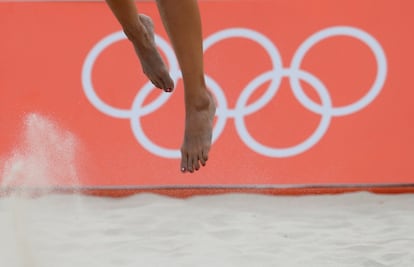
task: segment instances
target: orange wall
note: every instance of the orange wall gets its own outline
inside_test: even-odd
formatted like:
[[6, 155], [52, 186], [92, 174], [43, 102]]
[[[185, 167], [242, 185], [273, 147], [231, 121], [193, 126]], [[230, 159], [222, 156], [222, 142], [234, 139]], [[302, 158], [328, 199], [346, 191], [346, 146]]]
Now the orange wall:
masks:
[[[0, 153], [5, 159], [15, 146], [23, 115], [32, 112], [43, 114], [74, 134], [80, 141], [78, 166], [83, 185], [155, 185], [276, 184], [414, 183], [413, 79], [412, 66], [414, 39], [413, 31], [414, 19], [410, 12], [414, 7], [411, 0], [343, 0], [339, 1], [323, 0], [269, 1], [201, 1], [205, 47], [205, 68], [209, 86], [217, 97], [219, 108], [215, 133], [216, 137], [207, 167], [192, 175], [180, 173], [178, 154], [183, 128], [182, 83], [176, 74], [177, 88], [168, 101], [147, 114], [142, 114], [143, 106], [154, 102], [158, 92], [147, 85], [131, 46], [119, 32], [120, 27], [104, 3], [0, 3]], [[139, 10], [153, 16], [161, 50], [168, 62], [174, 61], [167, 38], [154, 3], [139, 3]], [[140, 134], [140, 129], [148, 138], [146, 143]], [[86, 92], [94, 94], [97, 99], [88, 98]], [[150, 141], [159, 149], [148, 148]], [[152, 90], [148, 98], [144, 90]]]

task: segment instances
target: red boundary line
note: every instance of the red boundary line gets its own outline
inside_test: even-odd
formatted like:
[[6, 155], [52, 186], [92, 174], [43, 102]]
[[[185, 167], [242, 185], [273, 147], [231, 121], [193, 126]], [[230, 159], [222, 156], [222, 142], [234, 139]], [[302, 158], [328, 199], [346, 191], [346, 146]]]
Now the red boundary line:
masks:
[[170, 197], [181, 198], [185, 198], [203, 195], [213, 195], [233, 193], [243, 193], [280, 196], [292, 196], [313, 195], [336, 194], [359, 192], [369, 192], [379, 194], [399, 194], [414, 193], [414, 185], [408, 186], [397, 186], [383, 187], [381, 186], [377, 187], [373, 186], [365, 187], [317, 187], [295, 188], [216, 188], [212, 187], [198, 188], [167, 188], [145, 189], [86, 189], [81, 191], [81, 193], [88, 195], [107, 197], [125, 197], [141, 193], [149, 193], [162, 195]]
[[216, 187], [212, 186], [200, 187], [171, 187], [125, 188], [73, 188], [35, 189], [0, 189], [0, 197], [9, 195], [15, 193], [23, 193], [23, 195], [36, 196], [53, 193], [68, 194], [79, 193], [84, 195], [117, 198], [130, 196], [143, 193], [154, 194], [177, 198], [187, 198], [195, 196], [226, 194], [232, 193], [270, 195], [277, 196], [294, 196], [315, 195], [338, 194], [358, 192], [367, 192], [379, 194], [401, 194], [414, 193], [414, 184], [406, 185], [359, 185], [353, 186], [318, 186], [296, 187]]

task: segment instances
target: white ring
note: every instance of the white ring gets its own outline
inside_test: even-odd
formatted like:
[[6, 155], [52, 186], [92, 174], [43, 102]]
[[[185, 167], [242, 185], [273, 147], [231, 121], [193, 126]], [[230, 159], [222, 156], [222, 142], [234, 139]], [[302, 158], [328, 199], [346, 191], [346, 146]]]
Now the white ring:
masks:
[[360, 110], [370, 104], [380, 92], [384, 85], [387, 74], [387, 62], [384, 51], [378, 42], [370, 35], [362, 30], [351, 27], [333, 27], [322, 30], [309, 37], [298, 49], [293, 58], [291, 65], [292, 74], [300, 70], [301, 63], [305, 55], [314, 45], [322, 40], [335, 36], [349, 36], [359, 40], [366, 44], [371, 49], [374, 54], [378, 68], [377, 74], [374, 83], [366, 95], [354, 103], [349, 105], [338, 107], [332, 107], [331, 111], [322, 110], [320, 106], [308, 97], [303, 91], [296, 74], [290, 76], [290, 83], [292, 88], [295, 92], [295, 95], [302, 104], [311, 111], [318, 114], [322, 114], [322, 112], [330, 112], [334, 116], [342, 116], [350, 114]]
[[[271, 148], [260, 143], [253, 138], [248, 131], [244, 121], [244, 116], [236, 116], [235, 120], [237, 131], [241, 139], [244, 140], [247, 146], [259, 154], [269, 157], [290, 157], [304, 152], [316, 144], [323, 136], [326, 132], [330, 123], [331, 117], [329, 113], [323, 113], [319, 125], [313, 134], [304, 141], [303, 142], [288, 148]], [[327, 90], [320, 80], [306, 72], [302, 71], [298, 73], [299, 78], [307, 82], [315, 88], [325, 109], [331, 108], [331, 100]], [[256, 78], [257, 83], [263, 83], [272, 78], [270, 71]], [[252, 81], [251, 86], [260, 85]], [[239, 105], [245, 104], [244, 102]]]

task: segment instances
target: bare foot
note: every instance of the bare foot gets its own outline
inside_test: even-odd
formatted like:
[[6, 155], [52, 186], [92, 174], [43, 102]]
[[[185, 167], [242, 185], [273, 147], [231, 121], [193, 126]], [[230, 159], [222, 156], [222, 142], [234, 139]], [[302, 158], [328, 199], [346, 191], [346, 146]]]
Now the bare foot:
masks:
[[205, 167], [212, 140], [212, 135], [213, 125], [216, 108], [215, 102], [213, 96], [209, 91], [205, 90], [207, 96], [196, 104], [190, 103], [186, 106], [186, 118], [184, 140], [181, 150], [182, 157], [181, 162], [181, 171], [185, 173], [186, 171], [193, 172], [200, 169], [200, 164]]
[[139, 59], [144, 73], [153, 84], [158, 88], [162, 89], [167, 92], [172, 92], [174, 87], [174, 83], [169, 74], [167, 68], [158, 51], [156, 47], [154, 33], [154, 27], [151, 18], [143, 14], [139, 14], [138, 16], [146, 31], [142, 37], [137, 41], [133, 42], [134, 47]]

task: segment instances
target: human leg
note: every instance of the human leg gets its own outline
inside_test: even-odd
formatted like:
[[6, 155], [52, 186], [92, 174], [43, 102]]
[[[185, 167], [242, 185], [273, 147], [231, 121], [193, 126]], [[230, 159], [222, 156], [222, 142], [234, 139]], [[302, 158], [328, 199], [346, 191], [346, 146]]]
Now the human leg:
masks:
[[157, 50], [154, 38], [154, 33], [152, 20], [149, 17], [142, 14], [137, 15], [138, 13], [137, 9], [133, 0], [106, 0], [106, 2], [121, 25], [126, 35], [133, 45], [142, 67], [143, 71], [148, 78], [155, 86], [168, 92], [172, 91], [174, 84], [169, 74], [166, 66]]
[[201, 21], [197, 0], [157, 0], [157, 4], [165, 27], [172, 43], [182, 72], [184, 86], [185, 104], [186, 113], [184, 138], [181, 150], [182, 155], [181, 164], [181, 170], [192, 172], [200, 168], [200, 164], [204, 166], [208, 158], [208, 154], [210, 150], [212, 135], [213, 122], [216, 107], [212, 95], [206, 88], [204, 76], [202, 40]]

